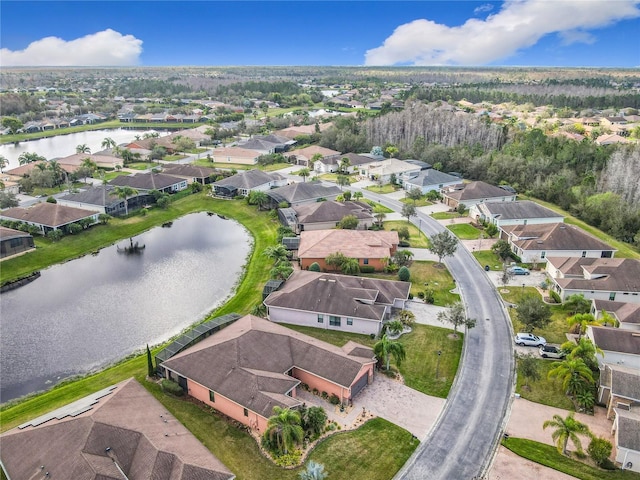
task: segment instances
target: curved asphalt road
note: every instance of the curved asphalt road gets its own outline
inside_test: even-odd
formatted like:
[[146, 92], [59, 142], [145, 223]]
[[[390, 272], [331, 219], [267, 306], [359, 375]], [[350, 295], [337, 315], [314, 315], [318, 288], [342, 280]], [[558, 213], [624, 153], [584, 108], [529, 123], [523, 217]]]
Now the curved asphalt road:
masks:
[[[467, 331], [463, 354], [458, 373], [444, 409], [426, 440], [421, 443], [409, 460], [397, 475], [395, 479], [462, 480], [480, 479], [486, 473], [501, 436], [504, 420], [511, 396], [513, 380], [513, 345], [510, 321], [496, 290], [475, 258], [464, 247], [459, 247], [454, 255], [445, 259], [445, 263], [455, 279], [467, 309], [468, 317], [476, 319], [476, 327]], [[445, 229], [428, 215], [418, 214], [413, 221], [429, 236]], [[396, 211], [401, 211], [402, 203], [362, 189], [364, 195]]]

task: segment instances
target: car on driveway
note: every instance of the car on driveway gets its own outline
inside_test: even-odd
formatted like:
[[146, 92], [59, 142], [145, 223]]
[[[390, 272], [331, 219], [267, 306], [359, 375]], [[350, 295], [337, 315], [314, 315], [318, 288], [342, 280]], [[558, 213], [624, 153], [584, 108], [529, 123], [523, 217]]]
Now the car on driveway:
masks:
[[515, 267], [510, 267], [508, 271], [512, 274], [515, 275], [530, 275], [530, 270], [526, 268], [517, 266], [513, 266]]
[[553, 345], [547, 344], [539, 347], [539, 353], [541, 357], [546, 358], [560, 359], [565, 358], [566, 354], [560, 347]]
[[517, 333], [514, 339], [516, 344], [522, 346], [533, 346], [540, 347], [546, 344], [546, 340], [542, 337], [537, 336], [530, 333]]

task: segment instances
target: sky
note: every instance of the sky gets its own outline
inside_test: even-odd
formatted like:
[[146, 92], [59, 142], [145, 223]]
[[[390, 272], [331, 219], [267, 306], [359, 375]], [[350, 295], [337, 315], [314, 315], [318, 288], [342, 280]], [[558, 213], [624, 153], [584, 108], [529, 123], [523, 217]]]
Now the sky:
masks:
[[517, 0], [495, 1], [263, 1], [118, 1], [21, 1], [1, 0], [0, 5], [0, 66], [227, 66], [231, 65], [406, 66], [535, 66], [640, 67], [640, 0]]

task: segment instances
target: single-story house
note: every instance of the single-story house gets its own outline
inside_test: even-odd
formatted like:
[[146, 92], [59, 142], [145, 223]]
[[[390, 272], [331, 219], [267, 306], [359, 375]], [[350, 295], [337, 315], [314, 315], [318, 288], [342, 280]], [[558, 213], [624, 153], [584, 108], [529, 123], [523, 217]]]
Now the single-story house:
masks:
[[551, 223], [556, 224], [564, 222], [564, 217], [556, 212], [532, 201], [526, 200], [525, 201], [480, 203], [476, 204], [470, 208], [469, 216], [477, 221], [491, 223], [498, 227], [514, 225], [547, 224]]
[[443, 188], [441, 192], [445, 205], [455, 209], [462, 203], [469, 209], [475, 204], [483, 202], [487, 203], [492, 202], [512, 202], [516, 200], [517, 195], [501, 188], [481, 181], [468, 182]]
[[[314, 164], [314, 170], [324, 173], [337, 170], [337, 166], [334, 170], [326, 169], [319, 169], [323, 165], [331, 165], [330, 159], [340, 155], [340, 152], [316, 145], [311, 145], [306, 147], [288, 152], [285, 156], [289, 158], [292, 163], [303, 166], [309, 166], [312, 159], [315, 155], [321, 155], [322, 159], [317, 161], [322, 163], [318, 165]], [[336, 165], [334, 161], [333, 165]]]
[[381, 184], [387, 184], [391, 182], [392, 176], [395, 176], [397, 184], [402, 184], [404, 178], [410, 178], [418, 175], [421, 171], [421, 167], [395, 158], [391, 158], [379, 162], [375, 162], [362, 165], [359, 169], [361, 175], [366, 177], [371, 180], [379, 182]]
[[640, 331], [640, 303], [630, 303], [618, 301], [613, 301], [597, 299], [592, 299], [591, 313], [596, 319], [600, 319], [603, 315], [603, 311], [614, 317], [619, 324], [619, 328], [626, 330]]
[[[29, 175], [35, 168], [41, 168], [37, 166], [43, 164], [48, 166], [48, 161], [39, 161], [25, 164], [19, 166], [11, 169], [4, 172], [4, 174], [10, 175], [16, 177], [24, 177]], [[77, 170], [78, 166], [74, 165], [59, 163], [59, 165], [63, 171], [69, 174], [73, 173]]]
[[640, 260], [618, 258], [548, 257], [546, 270], [553, 283], [552, 287], [560, 296], [563, 301], [569, 296], [575, 294], [582, 294], [585, 298], [615, 301], [621, 301], [627, 303], [640, 303]]
[[318, 161], [314, 165], [314, 170], [320, 173], [337, 172], [344, 158], [349, 160], [347, 170], [350, 173], [355, 173], [366, 174], [364, 172], [369, 164], [374, 163], [379, 160], [376, 160], [363, 154], [349, 153], [346, 153], [333, 156], [328, 156]]
[[391, 318], [392, 309], [404, 309], [412, 285], [408, 282], [394, 281], [363, 277], [322, 273], [298, 270], [293, 273], [279, 289], [271, 293], [263, 302], [267, 308], [269, 321], [364, 334], [379, 335], [383, 324]]
[[287, 151], [290, 147], [296, 143], [296, 141], [291, 139], [274, 134], [268, 135], [257, 135], [245, 141], [237, 144], [239, 148], [255, 150], [263, 154], [268, 154], [281, 153]]
[[37, 226], [43, 235], [52, 230], [62, 230], [66, 232], [69, 225], [78, 221], [88, 219], [92, 224], [98, 222], [98, 212], [45, 202], [41, 202], [27, 208], [19, 207], [10, 208], [0, 212], [0, 219], [15, 220], [31, 225]]
[[629, 140], [617, 134], [605, 134], [596, 138], [595, 143], [599, 145], [604, 145], [621, 144], [628, 143]]
[[351, 401], [360, 390], [373, 381], [375, 359], [372, 349], [350, 341], [341, 348], [321, 341], [264, 319], [248, 315], [163, 362], [160, 366], [168, 378], [177, 381], [189, 395], [256, 431], [263, 433], [275, 406], [283, 408], [296, 408], [303, 404], [296, 397], [297, 388], [301, 383], [336, 396], [343, 404]]
[[545, 224], [527, 224], [500, 226], [501, 238], [506, 239], [510, 245], [513, 252], [525, 262], [531, 263], [536, 262], [544, 262], [548, 256], [563, 257], [612, 258], [617, 250], [594, 236], [575, 226], [563, 223]]
[[213, 150], [213, 157], [215, 162], [220, 163], [239, 164], [256, 165], [258, 159], [262, 154], [260, 151], [239, 147], [218, 147]]
[[106, 184], [108, 185], [93, 185], [77, 193], [69, 194], [58, 198], [57, 203], [61, 205], [95, 211], [113, 216], [117, 216], [125, 213], [143, 205], [150, 203], [154, 200], [153, 197], [147, 194], [140, 194], [126, 199], [129, 205], [125, 209], [125, 200], [119, 197], [115, 192], [115, 186]]
[[98, 167], [103, 168], [115, 169], [117, 165], [123, 166], [123, 159], [115, 156], [116, 155], [98, 154], [77, 153], [57, 159], [57, 162], [61, 165], [68, 165], [77, 168], [81, 167], [85, 160], [88, 159], [95, 163]]
[[290, 206], [294, 206], [326, 200], [334, 200], [343, 192], [336, 186], [326, 186], [318, 181], [313, 181], [309, 182], [302, 182], [294, 183], [269, 190], [267, 193], [271, 200], [272, 207], [276, 209], [282, 202], [286, 202]]
[[22, 231], [0, 226], [0, 258], [3, 258], [23, 253], [31, 250], [35, 248], [33, 238], [31, 234]]
[[275, 172], [269, 173], [256, 169], [241, 171], [236, 174], [217, 181], [212, 184], [216, 196], [232, 198], [238, 195], [246, 196], [252, 191], [266, 191], [286, 184], [286, 178]]
[[161, 173], [140, 173], [128, 176], [117, 176], [108, 183], [114, 186], [127, 186], [142, 192], [148, 192], [152, 190], [157, 190], [166, 193], [173, 193], [185, 190], [188, 186], [188, 181], [183, 178], [173, 176]]
[[159, 478], [178, 480], [232, 480], [236, 476], [202, 444], [196, 437], [141, 385], [134, 378], [104, 389], [12, 429], [1, 436], [0, 464], [8, 479], [78, 479], [97, 480], [118, 479], [143, 480]]
[[326, 230], [304, 231], [300, 233], [300, 243], [297, 254], [302, 269], [307, 269], [316, 261], [324, 271], [328, 268], [325, 260], [327, 256], [340, 252], [347, 257], [358, 259], [359, 265], [372, 267], [377, 271], [383, 270], [386, 265], [386, 259], [392, 257], [396, 251], [399, 243], [398, 233], [394, 231], [350, 230], [336, 229], [332, 230]]
[[317, 230], [323, 230], [335, 228], [338, 224], [345, 216], [352, 215], [358, 219], [358, 224], [357, 229], [365, 230], [372, 226], [375, 220], [372, 212], [372, 208], [368, 203], [351, 201], [340, 202], [330, 200], [326, 201], [311, 203], [289, 208], [282, 208], [278, 210], [278, 214], [281, 221], [284, 225], [288, 226], [298, 234], [302, 231]]
[[212, 183], [212, 178], [220, 174], [220, 171], [214, 168], [204, 167], [187, 164], [167, 164], [163, 166], [163, 173], [176, 177], [185, 179], [190, 183], [194, 183], [196, 182], [204, 185]]
[[605, 362], [610, 365], [620, 365], [640, 371], [640, 336], [637, 332], [611, 327], [595, 326], [591, 325], [587, 327], [586, 336], [599, 348], [603, 351], [604, 357], [596, 354], [596, 358], [601, 366]]
[[300, 135], [311, 135], [316, 133], [316, 128], [322, 132], [331, 127], [333, 123], [327, 122], [329, 123], [320, 123], [308, 125], [294, 126], [289, 127], [273, 132], [282, 137], [286, 137], [290, 139], [294, 139]]
[[620, 468], [624, 470], [630, 470], [636, 472], [640, 472], [640, 408], [636, 406], [629, 409], [623, 408], [614, 408], [615, 415], [613, 428], [615, 439], [616, 454], [615, 461], [620, 464]]
[[460, 184], [460, 179], [452, 175], [433, 169], [425, 169], [427, 170], [422, 170], [416, 175], [407, 175], [403, 176], [403, 188], [408, 191], [417, 188], [424, 194], [433, 190], [438, 191], [449, 186]]

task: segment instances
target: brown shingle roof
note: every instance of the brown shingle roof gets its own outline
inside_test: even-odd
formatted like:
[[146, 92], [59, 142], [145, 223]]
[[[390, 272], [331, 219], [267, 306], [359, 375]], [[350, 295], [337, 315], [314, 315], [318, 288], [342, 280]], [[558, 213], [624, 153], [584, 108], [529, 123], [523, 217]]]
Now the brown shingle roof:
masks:
[[118, 465], [131, 480], [158, 478], [169, 480], [223, 480], [235, 478], [233, 474], [200, 443], [197, 439], [135, 380], [131, 379], [118, 385], [112, 393], [100, 399], [91, 410], [74, 417], [53, 418], [44, 424], [11, 430], [3, 435], [0, 456], [11, 478], [21, 479], [34, 478], [34, 474], [41, 472], [41, 465], [52, 479], [96, 480], [123, 478], [112, 460], [117, 460]]
[[623, 323], [640, 324], [640, 303], [631, 303], [612, 301], [595, 299], [593, 301], [595, 308], [598, 312], [604, 310], [615, 315], [618, 320]]
[[292, 207], [296, 212], [299, 223], [303, 224], [333, 222], [338, 222], [347, 215], [353, 215], [360, 219], [373, 219], [372, 208], [368, 204], [348, 201], [344, 202], [330, 201], [319, 202]]
[[360, 353], [369, 352], [369, 356], [365, 358], [349, 355], [339, 348], [258, 317], [247, 315], [222, 330], [164, 362], [164, 366], [265, 417], [270, 417], [274, 406], [289, 407], [301, 403], [286, 394], [300, 382], [284, 373], [295, 366], [348, 388], [352, 384], [363, 365], [373, 363], [373, 351], [362, 345]]
[[96, 212], [46, 202], [42, 202], [27, 208], [19, 207], [10, 208], [1, 212], [0, 217], [5, 217], [25, 222], [29, 222], [54, 228], [62, 226], [95, 215]]
[[311, 145], [304, 148], [293, 150], [285, 154], [285, 156], [295, 155], [296, 156], [301, 156], [310, 159], [316, 154], [320, 154], [324, 157], [328, 157], [333, 156], [340, 155], [340, 152], [327, 148], [315, 145]]
[[[572, 262], [564, 262], [560, 259], [550, 259], [555, 267], [558, 262], [562, 267], [561, 272], [565, 273], [565, 278], [558, 278], [553, 280], [564, 289], [636, 293], [640, 292], [640, 260], [621, 258], [598, 258], [594, 259], [580, 258]], [[566, 278], [565, 269], [575, 275], [580, 278]]]
[[160, 190], [185, 181], [184, 179], [165, 174], [157, 173], [140, 173], [130, 176], [120, 176], [116, 177], [109, 182], [110, 185], [119, 186], [128, 186], [135, 189], [146, 190]]
[[31, 237], [31, 234], [22, 231], [9, 228], [0, 225], [0, 239], [7, 240], [13, 238], [27, 237]]
[[391, 256], [391, 249], [399, 243], [398, 233], [394, 231], [371, 231], [341, 230], [322, 230], [301, 232], [298, 253], [298, 258], [325, 258], [329, 255], [338, 252], [352, 258], [382, 258]]
[[591, 250], [616, 251], [616, 249], [579, 228], [573, 225], [569, 225], [564, 223], [555, 223], [551, 224], [535, 224], [506, 226], [501, 229], [511, 236], [511, 242], [524, 250]]
[[446, 189], [442, 194], [446, 196], [455, 199], [459, 201], [476, 200], [487, 198], [507, 197], [512, 196], [509, 192], [500, 188], [481, 181], [475, 181], [461, 185], [461, 189]]
[[263, 302], [269, 307], [278, 307], [295, 310], [312, 312], [345, 317], [354, 317], [382, 321], [385, 311], [385, 305], [393, 305], [395, 299], [407, 299], [411, 284], [406, 282], [383, 280], [373, 278], [321, 273], [299, 270], [294, 272], [280, 289], [270, 294]]

